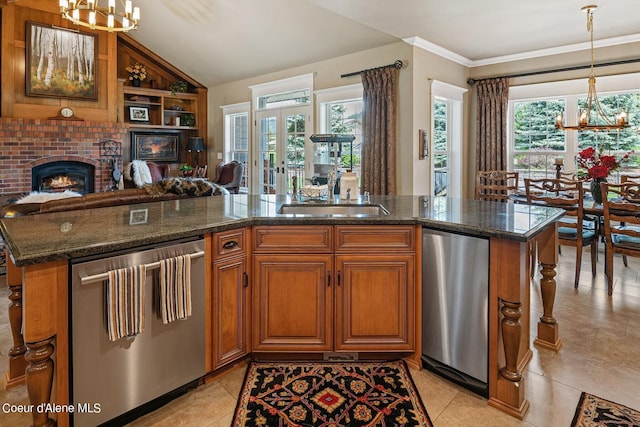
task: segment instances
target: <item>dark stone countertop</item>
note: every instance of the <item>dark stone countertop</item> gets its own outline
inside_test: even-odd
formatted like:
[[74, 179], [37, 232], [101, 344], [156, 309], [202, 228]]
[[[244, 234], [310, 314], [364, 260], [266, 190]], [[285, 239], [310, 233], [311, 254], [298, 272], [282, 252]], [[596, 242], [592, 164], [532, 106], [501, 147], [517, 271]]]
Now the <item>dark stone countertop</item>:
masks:
[[250, 225], [369, 224], [420, 224], [425, 227], [463, 234], [521, 241], [527, 241], [563, 214], [563, 210], [522, 204], [504, 203], [437, 197], [413, 196], [371, 196], [371, 204], [381, 204], [390, 212], [387, 216], [320, 216], [279, 214], [278, 211], [283, 204], [300, 203], [327, 203], [294, 201], [288, 196], [262, 195], [229, 195], [187, 199], [24, 216], [17, 218], [8, 218], [0, 220], [0, 228], [16, 265], [23, 266], [63, 259], [70, 259], [128, 249]]

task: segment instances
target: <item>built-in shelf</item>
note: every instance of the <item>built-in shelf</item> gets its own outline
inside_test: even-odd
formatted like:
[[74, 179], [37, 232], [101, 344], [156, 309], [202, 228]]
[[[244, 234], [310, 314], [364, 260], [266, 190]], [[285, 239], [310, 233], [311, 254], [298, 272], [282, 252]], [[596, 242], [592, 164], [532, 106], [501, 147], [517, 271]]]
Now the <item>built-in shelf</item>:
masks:
[[[129, 123], [132, 127], [143, 128], [153, 128], [187, 130], [198, 130], [198, 94], [192, 93], [172, 93], [171, 91], [129, 86], [123, 86], [123, 100], [122, 117], [124, 122]], [[140, 119], [133, 119], [134, 114], [139, 115]], [[193, 125], [183, 125], [193, 121]]]

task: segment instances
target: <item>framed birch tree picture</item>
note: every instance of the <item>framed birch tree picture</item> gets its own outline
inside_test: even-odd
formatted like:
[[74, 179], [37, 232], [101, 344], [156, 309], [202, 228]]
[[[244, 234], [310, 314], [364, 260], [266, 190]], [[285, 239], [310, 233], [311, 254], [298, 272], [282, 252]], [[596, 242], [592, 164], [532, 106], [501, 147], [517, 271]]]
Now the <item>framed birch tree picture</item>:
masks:
[[27, 21], [26, 36], [26, 95], [31, 96], [96, 100], [97, 96], [96, 53], [97, 44], [95, 35]]

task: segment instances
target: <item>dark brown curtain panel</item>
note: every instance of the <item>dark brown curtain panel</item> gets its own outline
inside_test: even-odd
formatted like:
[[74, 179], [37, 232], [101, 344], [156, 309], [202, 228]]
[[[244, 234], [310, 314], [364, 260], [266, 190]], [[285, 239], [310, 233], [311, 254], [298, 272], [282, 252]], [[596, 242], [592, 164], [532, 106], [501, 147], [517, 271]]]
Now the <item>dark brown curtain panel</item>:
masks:
[[396, 113], [398, 68], [384, 68], [362, 71], [364, 113], [363, 122], [363, 134], [361, 191], [379, 195], [391, 195], [396, 194]]
[[501, 170], [507, 170], [507, 117], [509, 82], [508, 78], [495, 78], [481, 81], [477, 83], [476, 155], [476, 171]]

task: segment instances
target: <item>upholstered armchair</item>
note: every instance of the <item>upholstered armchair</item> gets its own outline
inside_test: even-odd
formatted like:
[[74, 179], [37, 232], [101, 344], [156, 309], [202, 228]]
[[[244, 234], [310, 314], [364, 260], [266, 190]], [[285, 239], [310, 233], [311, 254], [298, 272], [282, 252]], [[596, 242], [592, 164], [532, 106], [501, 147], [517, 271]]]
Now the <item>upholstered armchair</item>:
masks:
[[[152, 162], [144, 162], [148, 168], [150, 179], [151, 177], [151, 183], [161, 181], [162, 179], [170, 177], [170, 168], [168, 164], [159, 164]], [[137, 185], [136, 182], [140, 184], [142, 177], [136, 177], [137, 172], [135, 167], [131, 167], [133, 162], [124, 166], [123, 181], [124, 188], [135, 188], [143, 186], [141, 185]]]
[[227, 189], [231, 192], [236, 194], [238, 193], [243, 173], [244, 165], [234, 160], [226, 164], [220, 163], [216, 166], [216, 173], [213, 182]]

